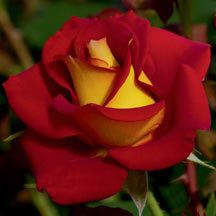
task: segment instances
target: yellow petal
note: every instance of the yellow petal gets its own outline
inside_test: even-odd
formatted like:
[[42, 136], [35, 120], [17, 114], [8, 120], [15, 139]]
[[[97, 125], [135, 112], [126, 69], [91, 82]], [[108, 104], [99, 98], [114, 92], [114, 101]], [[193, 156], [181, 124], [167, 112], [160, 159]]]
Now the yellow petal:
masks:
[[112, 53], [108, 45], [105, 37], [99, 40], [91, 40], [87, 46], [89, 52], [90, 58], [94, 59], [98, 59], [106, 62], [109, 68], [114, 67], [119, 67], [119, 65]]
[[[90, 112], [86, 113], [82, 117], [77, 119], [77, 125], [81, 124], [81, 126], [85, 132], [92, 141], [100, 146], [104, 146], [110, 148], [125, 147], [130, 146], [132, 147], [141, 145], [152, 139], [154, 130], [160, 125], [164, 117], [165, 109], [166, 108], [162, 108], [158, 113], [148, 119], [144, 120], [136, 121], [118, 121], [110, 119], [102, 115], [95, 112], [90, 113]], [[85, 128], [82, 127], [85, 124]]]
[[111, 90], [113, 86], [113, 82], [116, 74], [115, 73], [102, 68], [100, 68], [94, 67], [81, 61], [70, 56], [68, 56], [64, 61], [68, 68], [70, 72], [73, 82], [76, 94], [78, 98], [80, 106], [81, 105], [82, 106], [90, 103], [94, 103], [99, 105], [103, 105], [103, 104], [110, 93]]
[[[133, 66], [131, 66], [129, 74], [123, 85], [121, 86], [119, 90], [113, 98], [107, 105], [107, 107], [118, 108], [132, 108], [145, 106], [150, 105], [155, 103], [154, 99], [142, 89], [135, 83], [135, 76]], [[145, 81], [146, 81], [151, 84], [150, 80], [149, 80], [145, 74], [144, 73]]]
[[140, 81], [147, 84], [152, 86], [152, 83], [151, 82], [144, 72], [145, 71], [142, 71], [139, 77], [139, 81]]

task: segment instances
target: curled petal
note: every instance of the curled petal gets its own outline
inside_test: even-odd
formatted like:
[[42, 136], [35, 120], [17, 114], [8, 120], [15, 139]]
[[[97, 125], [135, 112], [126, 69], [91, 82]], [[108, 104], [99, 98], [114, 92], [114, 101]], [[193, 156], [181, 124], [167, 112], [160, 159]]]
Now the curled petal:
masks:
[[79, 105], [83, 106], [84, 105], [91, 103], [93, 103], [101, 105], [104, 103], [106, 99], [109, 95], [112, 89], [114, 80], [116, 75], [116, 72], [114, 71], [99, 67], [95, 67], [86, 63], [83, 62], [70, 56], [69, 56], [64, 60], [70, 72], [74, 85], [75, 90], [79, 101]]
[[[94, 143], [110, 148], [111, 147], [116, 147], [136, 145], [150, 133], [159, 126], [163, 118], [164, 108], [164, 102], [159, 102], [152, 105], [139, 108], [131, 109], [111, 109], [94, 105], [92, 104], [81, 107], [74, 106], [67, 101], [62, 97], [60, 96], [55, 99], [54, 104], [55, 109], [64, 114], [72, 119], [86, 135], [92, 139]], [[136, 121], [137, 118], [140, 121]], [[148, 110], [150, 111], [148, 114]]]
[[75, 98], [75, 96], [72, 90], [71, 85], [71, 79], [66, 67], [61, 59], [68, 55], [74, 53], [73, 47], [72, 45], [77, 35], [80, 30], [80, 27], [83, 27], [88, 24], [88, 19], [83, 19], [75, 17], [72, 17], [70, 20], [65, 23], [63, 27], [52, 36], [51, 36], [45, 44], [43, 48], [42, 55], [42, 61], [46, 69], [46, 71], [53, 80], [60, 85], [70, 91], [73, 97]]
[[144, 120], [149, 118], [157, 113], [165, 107], [165, 103], [163, 100], [159, 101], [154, 104], [139, 108], [127, 109], [118, 109], [105, 107], [94, 104], [90, 104], [80, 107], [72, 104], [67, 101], [62, 95], [58, 95], [54, 100], [54, 104], [53, 105], [55, 109], [62, 113], [66, 115], [71, 115], [77, 111], [80, 110], [85, 110], [88, 112], [98, 112], [99, 114], [116, 121], [123, 121], [128, 122], [139, 121]]
[[131, 47], [132, 63], [137, 74], [138, 77], [139, 75], [143, 69], [144, 63], [146, 60], [147, 55], [149, 50], [150, 30], [150, 25], [149, 21], [138, 16], [132, 11], [130, 11], [118, 18], [122, 22], [127, 24], [132, 32], [133, 32], [133, 36], [131, 42]]

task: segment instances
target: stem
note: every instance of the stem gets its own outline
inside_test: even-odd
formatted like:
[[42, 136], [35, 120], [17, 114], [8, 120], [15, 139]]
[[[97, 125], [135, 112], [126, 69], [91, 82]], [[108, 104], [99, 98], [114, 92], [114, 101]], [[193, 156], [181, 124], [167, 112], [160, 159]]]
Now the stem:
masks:
[[160, 207], [152, 192], [148, 192], [147, 199], [147, 207], [148, 205], [150, 212], [151, 210], [152, 216], [164, 216], [163, 212]]
[[28, 49], [23, 40], [21, 32], [13, 26], [13, 24], [6, 9], [4, 4], [4, 0], [0, 0], [0, 26], [8, 39], [8, 40], [13, 48], [22, 65], [26, 68], [30, 67], [33, 63], [32, 57]]
[[37, 191], [36, 186], [32, 179], [32, 176], [26, 176], [26, 180], [25, 189], [29, 194], [31, 199], [31, 201], [35, 207], [36, 207], [39, 212], [41, 216], [60, 216], [57, 210], [50, 201], [46, 193], [42, 193]]
[[200, 200], [200, 197], [198, 191], [197, 181], [196, 168], [193, 162], [189, 161], [186, 166], [186, 170], [185, 177], [182, 179], [186, 189], [187, 193], [190, 198], [190, 202], [189, 204], [191, 211], [194, 216], [206, 216], [205, 210]]
[[177, 3], [177, 7], [179, 15], [181, 22], [182, 29], [182, 33], [185, 37], [190, 38], [192, 37], [192, 0], [178, 0]]

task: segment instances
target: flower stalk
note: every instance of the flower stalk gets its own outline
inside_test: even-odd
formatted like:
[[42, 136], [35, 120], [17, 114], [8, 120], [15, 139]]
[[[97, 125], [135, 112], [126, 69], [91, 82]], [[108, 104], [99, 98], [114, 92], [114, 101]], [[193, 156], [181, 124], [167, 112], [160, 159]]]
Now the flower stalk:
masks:
[[152, 192], [148, 192], [147, 199], [147, 205], [148, 207], [151, 212], [152, 216], [164, 216], [163, 212], [154, 196]]
[[197, 181], [196, 168], [194, 163], [190, 161], [186, 164], [186, 171], [182, 179], [188, 195], [190, 197], [190, 201], [189, 206], [193, 215], [198, 216], [206, 216], [205, 210], [201, 202], [200, 197], [198, 191]]

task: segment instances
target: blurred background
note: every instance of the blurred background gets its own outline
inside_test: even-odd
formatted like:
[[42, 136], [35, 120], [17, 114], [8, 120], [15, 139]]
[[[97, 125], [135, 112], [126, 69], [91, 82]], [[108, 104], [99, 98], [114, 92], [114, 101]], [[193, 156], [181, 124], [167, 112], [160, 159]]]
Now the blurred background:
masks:
[[[100, 11], [105, 9], [103, 14], [107, 16], [118, 10], [122, 11], [133, 10], [141, 16], [149, 19], [152, 25], [171, 31], [197, 41], [211, 43], [212, 58], [211, 63], [204, 85], [209, 101], [212, 118], [212, 127], [209, 132], [197, 132], [196, 145], [198, 157], [212, 165], [216, 165], [216, 45], [216, 0], [112, 0], [108, 1], [100, 0], [0, 0], [0, 82], [2, 83], [11, 75], [17, 74], [34, 63], [39, 61], [41, 57], [41, 52], [44, 42], [67, 20], [72, 16], [86, 17], [97, 15]], [[23, 151], [20, 146], [18, 138], [24, 129], [24, 125], [16, 117], [9, 107], [2, 87], [0, 84], [0, 216], [10, 216], [14, 215], [31, 216], [69, 216], [76, 215], [81, 216], [90, 215], [94, 216], [101, 215], [137, 215], [137, 210], [127, 194], [122, 192], [111, 198], [97, 202], [73, 206], [60, 206], [52, 202], [46, 194], [37, 192], [32, 175]], [[149, 173], [150, 183], [150, 188], [166, 215], [176, 216], [181, 215], [203, 215], [204, 208], [207, 216], [216, 216], [216, 201], [215, 197], [216, 185], [216, 173], [209, 169], [198, 165], [191, 164], [189, 166], [182, 163], [174, 167], [157, 172]], [[197, 175], [192, 181], [197, 185], [195, 194], [191, 192], [184, 179], [190, 169]], [[154, 215], [149, 207], [148, 202], [143, 214], [149, 216]], [[194, 205], [198, 209], [193, 209]]]

